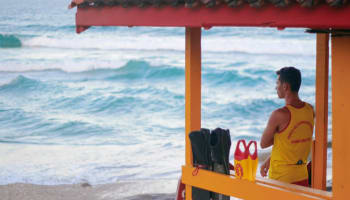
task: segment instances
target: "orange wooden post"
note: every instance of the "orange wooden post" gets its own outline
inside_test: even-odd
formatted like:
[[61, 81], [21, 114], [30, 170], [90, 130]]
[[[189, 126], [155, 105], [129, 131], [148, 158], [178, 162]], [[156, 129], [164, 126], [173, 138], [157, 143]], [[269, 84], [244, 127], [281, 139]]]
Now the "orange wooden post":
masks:
[[337, 37], [332, 37], [332, 112], [332, 127], [333, 167], [333, 196], [335, 200], [341, 200], [348, 199], [350, 194], [350, 122], [349, 118], [350, 110], [350, 68], [349, 64], [350, 56], [350, 36], [339, 36]]
[[[185, 77], [186, 81], [185, 96], [185, 115], [186, 155], [186, 166], [192, 166], [192, 151], [190, 141], [188, 135], [191, 131], [195, 130], [199, 130], [201, 127], [201, 28], [186, 28], [186, 49], [185, 56], [186, 62]], [[190, 185], [186, 185], [186, 200], [192, 200], [192, 188]]]
[[325, 190], [326, 188], [326, 179], [327, 157], [328, 115], [328, 93], [329, 59], [329, 34], [317, 34], [317, 42], [316, 46], [317, 50], [316, 61], [316, 116], [315, 137], [314, 150], [313, 154], [312, 167], [312, 187], [315, 188]]

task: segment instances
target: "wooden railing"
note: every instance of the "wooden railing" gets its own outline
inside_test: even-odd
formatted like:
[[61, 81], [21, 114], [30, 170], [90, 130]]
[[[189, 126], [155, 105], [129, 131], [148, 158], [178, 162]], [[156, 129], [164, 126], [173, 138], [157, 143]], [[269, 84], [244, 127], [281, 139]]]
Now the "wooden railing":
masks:
[[328, 192], [321, 190], [295, 185], [267, 179], [257, 178], [255, 182], [250, 182], [252, 181], [238, 179], [231, 175], [226, 175], [206, 170], [200, 169], [196, 175], [194, 176], [192, 172], [197, 169], [189, 166], [182, 166], [182, 179], [183, 183], [189, 185], [197, 187], [218, 193], [244, 199], [260, 200], [283, 199], [295, 199], [300, 200], [321, 199], [328, 200], [332, 199], [332, 192]]

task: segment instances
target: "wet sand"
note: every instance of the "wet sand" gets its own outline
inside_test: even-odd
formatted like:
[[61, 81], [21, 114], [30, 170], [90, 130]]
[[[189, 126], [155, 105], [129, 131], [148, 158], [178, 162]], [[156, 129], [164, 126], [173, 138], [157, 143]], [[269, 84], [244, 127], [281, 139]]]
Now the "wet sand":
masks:
[[0, 186], [0, 200], [122, 200], [172, 200], [175, 198], [176, 182], [173, 181], [163, 183], [164, 184], [170, 184], [173, 182], [174, 192], [172, 193], [154, 193], [152, 192], [160, 189], [157, 187], [162, 186], [163, 182], [156, 181], [128, 182], [109, 184], [95, 185], [93, 186], [87, 183], [68, 185], [50, 185], [52, 186], [28, 184], [19, 183]]

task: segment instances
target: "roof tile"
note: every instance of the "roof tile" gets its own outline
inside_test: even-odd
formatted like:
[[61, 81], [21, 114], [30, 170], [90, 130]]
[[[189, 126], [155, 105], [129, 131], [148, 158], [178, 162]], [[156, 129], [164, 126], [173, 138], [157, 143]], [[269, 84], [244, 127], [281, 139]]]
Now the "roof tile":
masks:
[[151, 6], [155, 7], [168, 6], [172, 6], [174, 7], [179, 6], [183, 6], [187, 8], [194, 8], [203, 5], [207, 7], [214, 7], [220, 4], [226, 4], [230, 7], [238, 7], [247, 2], [251, 7], [258, 8], [262, 7], [267, 3], [273, 4], [277, 7], [287, 7], [291, 4], [296, 3], [300, 4], [303, 7], [314, 7], [321, 3], [327, 3], [333, 7], [341, 7], [346, 5], [348, 0], [294, 0], [296, 1], [290, 0], [73, 0], [69, 6], [70, 9], [76, 6], [81, 8], [86, 7], [96, 7], [111, 6], [134, 7], [139, 7], [141, 8]]

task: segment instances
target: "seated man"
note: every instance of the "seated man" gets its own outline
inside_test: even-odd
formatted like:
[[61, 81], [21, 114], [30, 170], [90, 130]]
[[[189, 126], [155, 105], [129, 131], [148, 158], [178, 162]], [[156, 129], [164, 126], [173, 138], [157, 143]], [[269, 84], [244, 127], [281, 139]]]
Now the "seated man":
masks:
[[278, 76], [276, 83], [277, 97], [285, 99], [285, 106], [277, 109], [273, 111], [269, 119], [266, 127], [264, 131], [260, 142], [261, 148], [266, 148], [272, 146], [272, 151], [270, 157], [262, 164], [260, 172], [263, 177], [265, 177], [269, 170], [269, 178], [281, 181], [304, 186], [308, 186], [308, 182], [307, 159], [311, 150], [314, 121], [314, 114], [312, 106], [309, 104], [300, 100], [298, 93], [301, 83], [301, 74], [299, 70], [293, 67], [285, 67], [276, 72]]

